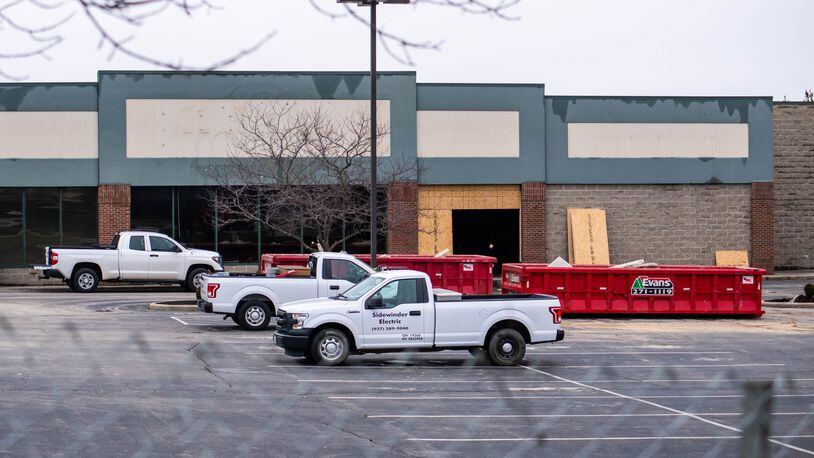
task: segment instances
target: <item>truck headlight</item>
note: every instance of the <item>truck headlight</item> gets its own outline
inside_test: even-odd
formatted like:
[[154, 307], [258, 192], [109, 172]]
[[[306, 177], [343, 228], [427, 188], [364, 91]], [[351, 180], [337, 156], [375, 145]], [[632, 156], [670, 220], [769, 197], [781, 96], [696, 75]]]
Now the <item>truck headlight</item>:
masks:
[[222, 267], [223, 265], [223, 260], [221, 256], [213, 256], [211, 259], [218, 265]]
[[305, 321], [309, 315], [308, 313], [292, 313], [291, 316], [293, 320], [292, 329], [302, 329]]

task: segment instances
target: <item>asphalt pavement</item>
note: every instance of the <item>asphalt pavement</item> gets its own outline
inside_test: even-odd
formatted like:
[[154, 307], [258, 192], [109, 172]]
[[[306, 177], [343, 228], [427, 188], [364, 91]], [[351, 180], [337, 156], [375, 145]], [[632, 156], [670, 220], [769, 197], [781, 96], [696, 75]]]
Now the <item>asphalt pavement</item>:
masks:
[[245, 332], [221, 317], [199, 313], [172, 313], [146, 310], [148, 302], [191, 298], [176, 288], [108, 288], [87, 296], [58, 288], [0, 288], [0, 451], [12, 455], [282, 455], [539, 456], [543, 455], [666, 456], [687, 455], [740, 456], [743, 384], [750, 380], [774, 381], [771, 451], [777, 455], [798, 456], [814, 453], [814, 357], [812, 353], [813, 309], [769, 309], [761, 319], [566, 319], [564, 342], [529, 347], [523, 366], [503, 368], [477, 363], [465, 352], [409, 353], [352, 356], [345, 367], [324, 368], [285, 356], [272, 342], [273, 332]]

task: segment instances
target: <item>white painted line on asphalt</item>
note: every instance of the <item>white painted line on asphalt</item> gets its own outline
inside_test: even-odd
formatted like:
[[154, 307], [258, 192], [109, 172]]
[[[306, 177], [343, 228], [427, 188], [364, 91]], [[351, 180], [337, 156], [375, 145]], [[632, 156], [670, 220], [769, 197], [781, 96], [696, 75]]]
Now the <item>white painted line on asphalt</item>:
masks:
[[[589, 385], [584, 383], [572, 380], [530, 367], [522, 366], [526, 369], [549, 377], [554, 379], [571, 383], [575, 385], [612, 395], [622, 398], [665, 410], [674, 413], [680, 414], [717, 427], [738, 433], [742, 432], [740, 429], [718, 422], [704, 418], [694, 414], [676, 409], [648, 400]], [[800, 452], [814, 455], [814, 451], [805, 449], [783, 442], [773, 439], [769, 439], [772, 443]]]
[[546, 368], [701, 368], [708, 367], [712, 368], [729, 367], [754, 367], [777, 366], [785, 366], [785, 363], [742, 363], [740, 364], [677, 364], [633, 365], [547, 365], [533, 366], [531, 367]]
[[[407, 441], [426, 442], [525, 442], [529, 441], [536, 442], [569, 442], [592, 441], [647, 441], [670, 440], [728, 440], [741, 439], [740, 435], [731, 435], [725, 436], [641, 436], [619, 437], [555, 437], [501, 438], [408, 438]], [[814, 452], [775, 440], [777, 439], [814, 438], [814, 435], [780, 435], [778, 436], [771, 436], [770, 442], [783, 446], [805, 453], [814, 454]]]
[[[508, 396], [489, 396], [485, 395], [463, 396], [373, 396], [350, 395], [352, 396], [329, 396], [328, 399], [339, 400], [374, 400], [378, 401], [397, 400], [415, 401], [434, 400], [505, 400], [522, 399], [526, 400], [533, 399], [615, 399], [615, 396], [582, 396], [578, 395], [558, 396], [532, 396], [528, 395]], [[640, 398], [647, 399], [679, 399], [708, 398], [712, 399], [719, 398], [723, 399], [728, 398], [732, 398], [743, 399], [743, 394], [733, 394], [731, 395], [641, 395]], [[799, 397], [810, 398], [814, 398], [814, 394], [773, 394], [774, 398], [782, 397], [795, 398]]]
[[[582, 418], [605, 417], [675, 417], [684, 415], [677, 413], [632, 413], [630, 414], [515, 414], [505, 414], [483, 415], [478, 414], [470, 415], [389, 415], [385, 414], [381, 415], [367, 415], [366, 418], [392, 419], [457, 419], [480, 418]], [[693, 414], [708, 416], [742, 416], [744, 412], [706, 413], [700, 412]], [[814, 412], [790, 412], [782, 413], [772, 412], [772, 415], [803, 416], [810, 415], [814, 415]]]
[[174, 316], [171, 316], [170, 318], [178, 322], [179, 322], [184, 325], [188, 325], [188, 323]]
[[594, 355], [598, 356], [605, 355], [682, 355], [717, 354], [732, 354], [735, 352], [729, 351], [678, 351], [656, 352], [639, 351], [631, 352], [531, 352], [527, 351], [526, 354], [557, 355]]
[[[302, 365], [271, 365], [265, 366], [270, 368], [293, 367], [298, 367], [310, 369], [324, 369], [328, 370], [345, 369], [392, 369], [396, 370], [411, 369], [467, 369], [471, 370], [480, 369], [495, 369], [505, 371], [511, 367], [480, 365], [442, 366], [434, 365], [420, 365], [421, 361], [418, 360], [414, 361], [397, 363], [390, 361], [388, 365], [354, 365], [332, 366]], [[540, 368], [697, 368], [710, 367], [714, 368], [727, 367], [749, 367], [772, 366], [785, 366], [785, 364], [775, 364], [697, 364], [675, 365], [655, 364], [657, 365], [552, 365], [530, 366]], [[262, 355], [279, 354], [282, 352], [247, 352], [246, 355]]]
[[[399, 380], [379, 380], [357, 379], [350, 380], [334, 379], [300, 379], [299, 382], [316, 383], [385, 383], [398, 384], [421, 383], [533, 383], [540, 383], [542, 381], [518, 380], [413, 380], [397, 379]], [[704, 383], [757, 381], [754, 379], [716, 379], [712, 380], [706, 379], [648, 379], [640, 380], [630, 379], [608, 380], [595, 380], [573, 381], [567, 380], [556, 380], [544, 381], [547, 383], [632, 383], [655, 382]], [[782, 380], [787, 382], [808, 381], [812, 381], [812, 378], [785, 379]], [[760, 379], [759, 380], [770, 381], [773, 379]], [[265, 373], [260, 370], [253, 373]]]

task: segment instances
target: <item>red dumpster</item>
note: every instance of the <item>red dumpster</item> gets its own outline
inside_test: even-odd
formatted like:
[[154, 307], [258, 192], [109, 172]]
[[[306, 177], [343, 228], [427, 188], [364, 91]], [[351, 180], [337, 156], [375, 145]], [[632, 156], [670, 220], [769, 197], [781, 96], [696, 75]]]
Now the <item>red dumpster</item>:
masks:
[[563, 312], [567, 314], [609, 314], [652, 315], [657, 314], [680, 315], [738, 315], [761, 316], [762, 278], [765, 270], [754, 268], [720, 267], [708, 266], [672, 266], [668, 265], [646, 268], [616, 268], [602, 266], [549, 267], [545, 264], [516, 263], [503, 265], [501, 286], [504, 293], [540, 293], [558, 296], [563, 305]]
[[[487, 256], [475, 255], [450, 255], [441, 257], [414, 255], [384, 255], [377, 256], [378, 265], [384, 270], [401, 269], [415, 270], [427, 273], [431, 278], [433, 287], [445, 288], [465, 294], [492, 294], [492, 274], [496, 258]], [[263, 254], [261, 258], [261, 272], [265, 273], [268, 268], [283, 265], [307, 265], [308, 254]], [[363, 262], [370, 263], [370, 255], [354, 255]]]

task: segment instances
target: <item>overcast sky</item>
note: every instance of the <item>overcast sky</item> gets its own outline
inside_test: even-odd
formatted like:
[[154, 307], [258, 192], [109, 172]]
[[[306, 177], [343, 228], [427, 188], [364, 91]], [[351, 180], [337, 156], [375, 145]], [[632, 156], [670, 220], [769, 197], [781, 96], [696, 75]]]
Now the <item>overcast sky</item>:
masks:
[[[548, 95], [771, 95], [776, 99], [801, 100], [805, 89], [814, 87], [814, 0], [524, 0], [510, 11], [517, 21], [470, 15], [441, 7], [392, 5], [380, 8], [380, 23], [385, 29], [417, 41], [444, 41], [440, 51], [414, 51], [415, 66], [404, 66], [382, 51], [379, 62], [381, 70], [415, 70], [419, 82], [506, 82], [545, 83]], [[207, 66], [274, 31], [277, 35], [260, 50], [224, 70], [297, 70], [318, 71], [367, 70], [369, 65], [367, 32], [363, 25], [350, 19], [332, 19], [315, 11], [306, 0], [212, 0], [223, 9], [188, 17], [172, 12], [163, 13], [138, 29], [114, 28], [122, 36], [135, 35], [130, 46], [150, 56], [170, 60], [182, 59], [187, 66]], [[120, 54], [109, 60], [109, 49], [97, 50], [98, 35], [78, 13], [58, 31], [65, 41], [48, 52], [48, 58], [0, 60], [0, 70], [35, 81], [95, 81], [97, 69], [156, 69]], [[31, 45], [20, 38], [10, 36], [0, 30], [0, 52], [20, 51]], [[17, 11], [17, 19], [36, 25], [46, 19], [42, 12]], [[334, 0], [315, 0], [331, 11], [340, 11]], [[74, 8], [70, 3], [53, 13], [55, 17]]]

